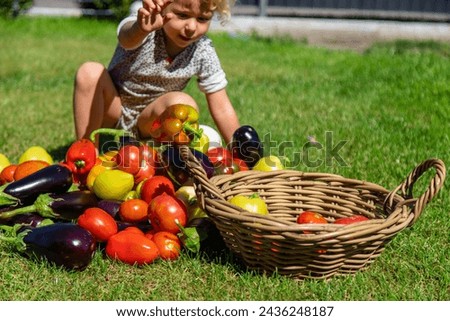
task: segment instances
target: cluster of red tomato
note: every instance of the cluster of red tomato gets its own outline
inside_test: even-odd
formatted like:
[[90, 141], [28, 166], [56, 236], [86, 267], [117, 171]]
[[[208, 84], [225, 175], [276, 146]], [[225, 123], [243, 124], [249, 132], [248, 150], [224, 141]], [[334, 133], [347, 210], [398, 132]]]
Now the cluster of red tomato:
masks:
[[[160, 153], [146, 144], [125, 144], [120, 148], [101, 155], [96, 155], [94, 146], [90, 140], [80, 140], [73, 143], [67, 151], [65, 163], [70, 167], [79, 186], [96, 191], [95, 179], [103, 172], [110, 170], [104, 168], [104, 164], [109, 162], [112, 169], [133, 175], [134, 187], [125, 198], [119, 202], [116, 213], [107, 212], [102, 207], [90, 207], [78, 218], [77, 223], [84, 228], [91, 232], [98, 242], [104, 242], [106, 256], [130, 264], [148, 264], [159, 258], [167, 260], [174, 260], [179, 257], [182, 247], [186, 245], [186, 235], [187, 223], [195, 218], [206, 216], [199, 208], [197, 204], [193, 206], [192, 201], [196, 199], [192, 194], [187, 196], [186, 192], [178, 193], [182, 188], [178, 186], [178, 182], [167, 172], [169, 167], [162, 162]], [[238, 158], [232, 156], [231, 151], [223, 147], [215, 147], [208, 150], [206, 156], [214, 167], [214, 175], [223, 174], [231, 174], [237, 171], [249, 169], [245, 162]], [[106, 186], [108, 190], [114, 187]], [[202, 241], [195, 238], [195, 242]]]
[[[142, 186], [141, 198], [131, 198], [120, 202], [117, 208], [117, 214], [119, 222], [109, 213], [99, 207], [87, 208], [77, 221], [79, 225], [91, 232], [98, 242], [106, 242], [105, 252], [108, 257], [130, 264], [148, 264], [159, 258], [166, 260], [174, 260], [179, 257], [182, 245], [178, 236], [180, 229], [186, 225], [188, 217], [187, 208], [175, 195], [175, 190], [171, 181], [165, 176], [156, 175], [146, 180]], [[152, 221], [151, 229], [145, 222]], [[121, 222], [123, 228], [119, 231]]]
[[250, 170], [246, 162], [232, 153], [229, 149], [222, 147], [215, 147], [208, 150], [207, 155], [209, 159], [212, 163], [214, 167], [214, 174], [217, 175], [228, 174], [232, 174], [241, 171]]

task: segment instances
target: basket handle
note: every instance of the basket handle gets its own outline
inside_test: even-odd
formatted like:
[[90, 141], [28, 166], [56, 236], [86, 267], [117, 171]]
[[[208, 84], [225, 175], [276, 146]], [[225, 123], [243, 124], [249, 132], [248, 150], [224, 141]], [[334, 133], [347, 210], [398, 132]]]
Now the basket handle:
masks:
[[[387, 195], [384, 204], [384, 210], [387, 214], [387, 207], [392, 207], [396, 193], [397, 194], [399, 190], [406, 201], [397, 204], [397, 207], [409, 204], [414, 208], [414, 217], [410, 225], [414, 224], [421, 214], [425, 207], [439, 191], [443, 185], [446, 175], [446, 170], [444, 162], [439, 159], [430, 159], [423, 162], [414, 169], [408, 176], [405, 181]], [[435, 176], [432, 178], [428, 187], [424, 193], [419, 198], [413, 198], [413, 189], [414, 185], [423, 174], [431, 168], [435, 168], [436, 172]]]
[[223, 200], [225, 199], [218, 187], [211, 183], [203, 167], [198, 159], [196, 158], [187, 145], [180, 145], [179, 148], [181, 156], [185, 163], [188, 170], [192, 176], [194, 181], [194, 185], [196, 188], [198, 199], [203, 208], [205, 200], [204, 199], [204, 193], [206, 193], [214, 198]]

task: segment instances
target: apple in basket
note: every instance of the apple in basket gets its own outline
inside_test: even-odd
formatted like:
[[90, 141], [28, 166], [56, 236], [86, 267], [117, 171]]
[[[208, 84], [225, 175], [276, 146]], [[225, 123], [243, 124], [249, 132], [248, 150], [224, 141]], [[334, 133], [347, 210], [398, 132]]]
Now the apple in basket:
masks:
[[268, 210], [267, 206], [265, 202], [258, 194], [259, 193], [255, 193], [251, 195], [250, 196], [240, 195], [233, 196], [229, 201], [230, 203], [243, 209], [248, 212], [249, 212], [262, 215], [266, 215], [268, 214]]
[[[297, 218], [297, 223], [300, 224], [327, 224], [328, 222], [321, 214], [311, 211], [305, 211], [301, 213], [300, 213], [298, 217]], [[327, 250], [323, 248], [318, 248], [315, 252], [319, 254], [324, 254], [328, 251]], [[311, 234], [314, 232], [305, 230], [302, 232], [305, 234]]]
[[364, 221], [369, 220], [368, 218], [362, 215], [351, 215], [353, 216], [339, 218], [334, 221], [334, 224], [343, 224], [348, 225], [346, 224], [351, 224]]
[[[301, 213], [300, 213], [297, 218], [297, 223], [300, 224], [326, 224], [328, 223], [326, 219], [320, 214], [312, 211], [305, 211]], [[304, 231], [305, 234], [309, 234], [313, 232], [310, 231]]]

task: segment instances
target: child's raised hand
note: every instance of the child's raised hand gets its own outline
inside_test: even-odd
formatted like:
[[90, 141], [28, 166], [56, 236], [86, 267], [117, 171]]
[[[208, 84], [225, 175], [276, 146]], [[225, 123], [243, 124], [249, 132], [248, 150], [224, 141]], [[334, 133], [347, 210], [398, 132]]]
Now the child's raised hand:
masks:
[[161, 28], [167, 20], [171, 15], [171, 13], [164, 14], [166, 9], [174, 0], [143, 0], [143, 6], [139, 9], [138, 14], [138, 22], [142, 30], [146, 32], [150, 32], [155, 30]]

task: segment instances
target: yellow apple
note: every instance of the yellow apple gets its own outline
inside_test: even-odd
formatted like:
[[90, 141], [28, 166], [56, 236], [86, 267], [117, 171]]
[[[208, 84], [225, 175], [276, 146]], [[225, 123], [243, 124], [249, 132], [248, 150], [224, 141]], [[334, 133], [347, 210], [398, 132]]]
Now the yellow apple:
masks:
[[280, 170], [284, 169], [284, 166], [279, 157], [272, 155], [268, 155], [270, 156], [265, 156], [259, 159], [258, 161], [252, 169], [254, 170], [265, 171], [271, 171]]

